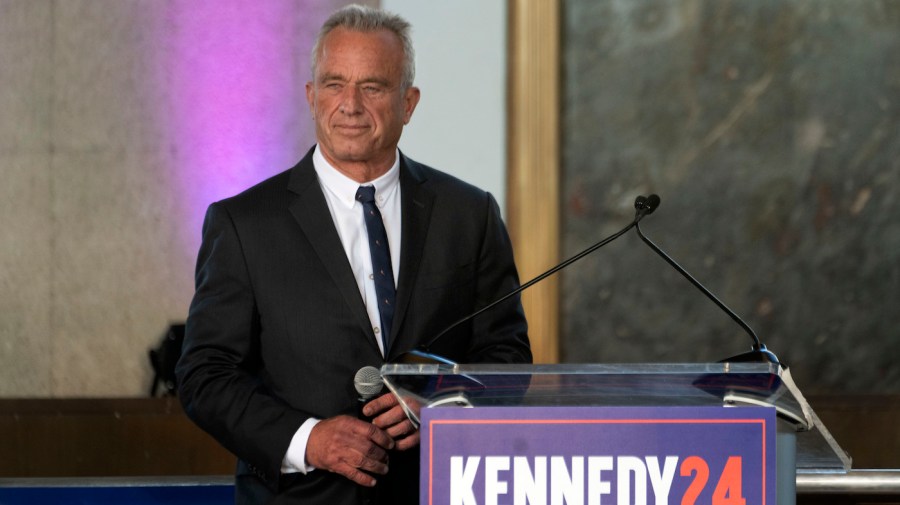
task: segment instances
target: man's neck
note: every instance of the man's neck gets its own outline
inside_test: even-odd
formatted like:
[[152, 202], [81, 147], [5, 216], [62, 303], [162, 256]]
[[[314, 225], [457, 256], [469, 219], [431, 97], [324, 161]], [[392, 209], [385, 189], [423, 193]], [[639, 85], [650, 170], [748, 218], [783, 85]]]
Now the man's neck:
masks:
[[389, 171], [393, 165], [395, 160], [393, 156], [386, 160], [346, 161], [338, 161], [329, 158], [325, 152], [321, 152], [330, 165], [347, 177], [359, 183], [366, 183], [374, 180], [380, 177]]

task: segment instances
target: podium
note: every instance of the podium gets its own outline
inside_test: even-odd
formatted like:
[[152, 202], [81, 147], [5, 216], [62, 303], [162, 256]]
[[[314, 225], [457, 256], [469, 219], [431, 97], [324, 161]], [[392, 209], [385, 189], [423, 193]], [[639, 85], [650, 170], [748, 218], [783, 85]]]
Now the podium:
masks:
[[[684, 476], [698, 480], [704, 470], [712, 483], [717, 479], [718, 503], [741, 503], [740, 486], [741, 465], [759, 459], [763, 464], [761, 501], [794, 504], [796, 474], [848, 473], [851, 459], [838, 445], [793, 382], [788, 370], [772, 363], [493, 365], [426, 364], [386, 364], [380, 370], [386, 386], [395, 394], [410, 419], [422, 429], [422, 503], [445, 503], [447, 497], [433, 497], [433, 478], [446, 478], [446, 470], [436, 477], [431, 474], [438, 464], [431, 449], [461, 453], [467, 434], [445, 431], [444, 426], [470, 426], [487, 439], [471, 442], [510, 451], [507, 459], [489, 455], [468, 460], [450, 454], [453, 475], [471, 485], [477, 472], [487, 472], [487, 484], [477, 484], [480, 493], [485, 486], [489, 503], [518, 483], [520, 462], [531, 493], [568, 493], [576, 476], [595, 488], [583, 503], [616, 503], [609, 494], [617, 481], [604, 481], [602, 475], [613, 475], [613, 465], [628, 466], [618, 471], [620, 488], [631, 477], [632, 489], [618, 492], [640, 493], [638, 483], [664, 484], [672, 486], [676, 464]], [[627, 456], [618, 458], [576, 456], [568, 461], [571, 471], [554, 469], [553, 464], [564, 465], [560, 456], [522, 458], [520, 454], [537, 439], [552, 448], [564, 443], [589, 445], [605, 438], [659, 445], [666, 448], [659, 456]], [[673, 449], [681, 446], [688, 456], [709, 444], [711, 450], [728, 453], [746, 438], [754, 456], [735, 456], [709, 465], [702, 455], [678, 459]], [[450, 503], [482, 503], [471, 490], [459, 491], [458, 481], [447, 486], [456, 496]], [[538, 482], [538, 477], [561, 472], [568, 491], [546, 490], [555, 483]], [[445, 432], [452, 438], [443, 445], [434, 443], [433, 437]], [[766, 491], [766, 471], [775, 477], [775, 489]], [[547, 436], [534, 430], [536, 424], [556, 430]], [[765, 458], [776, 463], [765, 468]], [[454, 420], [435, 421], [448, 416]], [[499, 440], [509, 436], [509, 444]]]

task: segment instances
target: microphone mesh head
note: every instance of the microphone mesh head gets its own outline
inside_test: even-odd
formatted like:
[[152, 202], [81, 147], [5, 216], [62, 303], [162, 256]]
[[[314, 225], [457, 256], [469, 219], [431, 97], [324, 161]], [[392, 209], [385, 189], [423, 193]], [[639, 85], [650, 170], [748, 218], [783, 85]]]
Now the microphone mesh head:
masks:
[[383, 387], [383, 380], [378, 369], [372, 366], [365, 366], [358, 371], [354, 378], [354, 387], [362, 399], [369, 399], [380, 393]]

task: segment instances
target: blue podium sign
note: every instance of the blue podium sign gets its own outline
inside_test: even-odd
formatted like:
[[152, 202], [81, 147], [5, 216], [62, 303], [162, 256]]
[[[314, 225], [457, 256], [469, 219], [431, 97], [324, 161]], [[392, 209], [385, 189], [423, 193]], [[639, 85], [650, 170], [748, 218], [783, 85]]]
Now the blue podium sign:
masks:
[[475, 408], [430, 408], [421, 410], [421, 504], [434, 505], [555, 505], [650, 504], [776, 505], [776, 431], [774, 407], [479, 407]]

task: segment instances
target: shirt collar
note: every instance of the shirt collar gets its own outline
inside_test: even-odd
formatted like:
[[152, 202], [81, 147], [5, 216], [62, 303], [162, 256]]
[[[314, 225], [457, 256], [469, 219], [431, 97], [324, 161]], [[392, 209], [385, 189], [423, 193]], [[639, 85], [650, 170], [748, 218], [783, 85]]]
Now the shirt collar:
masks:
[[384, 200], [391, 198], [399, 185], [399, 149], [395, 157], [395, 161], [389, 170], [377, 179], [362, 184], [344, 175], [330, 164], [325, 158], [317, 145], [314, 151], [312, 159], [316, 173], [323, 187], [336, 196], [338, 200], [348, 207], [352, 207], [356, 202], [356, 193], [360, 186], [375, 186], [377, 205], [381, 206]]

